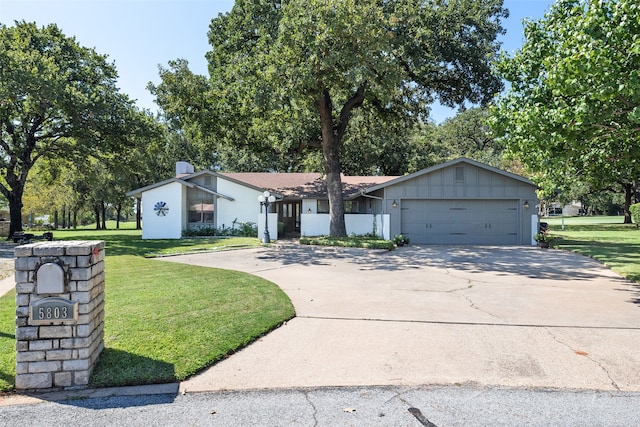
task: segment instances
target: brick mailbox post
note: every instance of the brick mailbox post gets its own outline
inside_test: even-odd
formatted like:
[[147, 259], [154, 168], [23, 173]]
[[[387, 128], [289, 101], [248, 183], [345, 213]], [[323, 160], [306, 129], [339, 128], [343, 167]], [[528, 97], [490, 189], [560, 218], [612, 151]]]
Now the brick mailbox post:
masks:
[[77, 389], [87, 387], [92, 369], [104, 345], [104, 290], [105, 284], [104, 261], [104, 241], [50, 241], [23, 245], [15, 247], [16, 317], [16, 371], [15, 386], [18, 390], [41, 391], [56, 389]]

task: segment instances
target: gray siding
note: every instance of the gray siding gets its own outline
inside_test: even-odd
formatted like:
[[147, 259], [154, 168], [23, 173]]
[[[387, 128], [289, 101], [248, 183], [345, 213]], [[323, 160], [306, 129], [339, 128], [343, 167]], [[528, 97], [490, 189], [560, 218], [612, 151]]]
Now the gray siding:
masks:
[[[412, 231], [417, 237], [416, 243], [459, 244], [509, 244], [526, 245], [530, 244], [533, 231], [531, 225], [531, 215], [535, 213], [537, 198], [534, 185], [511, 177], [507, 174], [503, 174], [464, 162], [460, 162], [441, 169], [437, 169], [385, 187], [384, 202], [384, 211], [391, 214], [391, 235]], [[506, 222], [503, 237], [497, 237], [496, 221]], [[416, 213], [415, 209], [424, 209], [425, 225], [416, 224], [416, 218], [421, 218], [421, 214]], [[450, 218], [442, 218], [445, 209], [451, 205]], [[504, 207], [509, 205], [509, 219], [504, 218]], [[442, 219], [429, 222], [434, 214]], [[455, 201], [468, 201], [458, 207]], [[530, 208], [523, 207], [525, 201], [529, 202]], [[428, 200], [441, 202], [428, 204]], [[408, 207], [413, 210], [410, 215], [407, 211]], [[438, 227], [437, 232], [433, 228], [435, 223]], [[430, 223], [432, 228], [427, 228]]]
[[[386, 198], [415, 198], [450, 199], [462, 198], [481, 199], [511, 199], [524, 197], [528, 198], [535, 197], [535, 188], [523, 182], [517, 181], [509, 177], [467, 164], [462, 165], [456, 165], [424, 175], [419, 176], [412, 180], [403, 182], [386, 188]], [[464, 167], [464, 181], [460, 182], [456, 180], [456, 167]]]

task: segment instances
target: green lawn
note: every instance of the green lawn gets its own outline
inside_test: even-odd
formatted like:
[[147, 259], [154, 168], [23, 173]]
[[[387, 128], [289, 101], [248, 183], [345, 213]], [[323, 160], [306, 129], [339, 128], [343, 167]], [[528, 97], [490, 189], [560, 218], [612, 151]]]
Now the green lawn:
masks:
[[[105, 348], [91, 377], [91, 386], [112, 386], [169, 382], [182, 380], [221, 359], [264, 334], [294, 316], [294, 309], [288, 297], [274, 284], [263, 279], [244, 273], [164, 262], [160, 259], [147, 259], [148, 254], [176, 253], [191, 250], [212, 250], [260, 244], [257, 238], [162, 240], [142, 241], [139, 230], [104, 230], [87, 229], [78, 231], [54, 231], [57, 240], [105, 240], [106, 253], [105, 328]], [[0, 299], [0, 391], [13, 389], [15, 372], [15, 320], [14, 291]]]
[[[556, 217], [540, 219], [549, 224], [550, 233], [561, 238], [558, 244], [560, 248], [578, 252], [602, 262], [614, 271], [636, 282], [640, 282], [640, 231], [635, 224], [623, 224], [623, 216], [582, 216], [580, 217]], [[562, 230], [563, 218], [564, 220], [564, 230]]]

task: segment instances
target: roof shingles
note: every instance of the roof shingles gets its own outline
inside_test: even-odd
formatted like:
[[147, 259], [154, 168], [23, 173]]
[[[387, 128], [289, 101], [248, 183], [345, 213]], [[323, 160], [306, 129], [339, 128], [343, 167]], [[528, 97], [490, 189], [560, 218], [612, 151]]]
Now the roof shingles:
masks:
[[[272, 192], [280, 194], [286, 199], [298, 199], [302, 198], [319, 199], [327, 199], [326, 182], [322, 174], [316, 173], [220, 173], [220, 175], [226, 176], [237, 181], [241, 181], [256, 187], [266, 189]], [[356, 196], [369, 187], [381, 184], [396, 178], [395, 176], [346, 176], [342, 175], [343, 193], [343, 198], [351, 198]]]

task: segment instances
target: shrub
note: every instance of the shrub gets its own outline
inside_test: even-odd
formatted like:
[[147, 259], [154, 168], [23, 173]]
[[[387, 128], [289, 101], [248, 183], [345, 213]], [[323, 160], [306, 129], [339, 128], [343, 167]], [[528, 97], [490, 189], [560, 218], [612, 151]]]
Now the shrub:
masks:
[[258, 228], [256, 223], [250, 222], [237, 222], [234, 220], [231, 231], [233, 236], [242, 237], [258, 237]]
[[393, 241], [386, 240], [364, 236], [352, 236], [344, 238], [334, 238], [326, 236], [318, 236], [314, 237], [301, 237], [298, 243], [307, 245], [331, 246], [364, 248], [371, 249], [381, 249], [392, 250], [395, 246]]
[[404, 236], [401, 234], [394, 236], [393, 241], [397, 246], [402, 246], [406, 244], [408, 245], [410, 240], [408, 237]]
[[640, 203], [637, 203], [630, 206], [630, 211], [633, 223], [634, 223], [639, 226], [640, 222]]
[[257, 224], [250, 222], [238, 222], [234, 220], [231, 228], [227, 227], [223, 224], [221, 228], [211, 227], [207, 226], [190, 228], [185, 229], [181, 232], [183, 237], [210, 237], [214, 236], [225, 237], [258, 237], [258, 229]]

